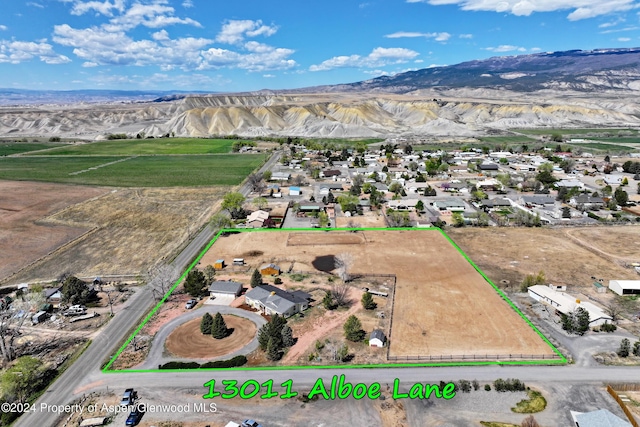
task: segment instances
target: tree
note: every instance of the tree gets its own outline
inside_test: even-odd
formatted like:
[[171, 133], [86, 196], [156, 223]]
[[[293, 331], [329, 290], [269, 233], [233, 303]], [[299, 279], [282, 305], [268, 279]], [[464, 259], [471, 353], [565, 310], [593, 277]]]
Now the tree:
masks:
[[605, 306], [605, 313], [611, 317], [612, 318], [612, 322], [615, 323], [620, 319], [622, 311], [619, 305], [615, 302], [611, 302], [606, 305]]
[[247, 177], [247, 181], [253, 192], [257, 192], [259, 193], [265, 188], [265, 184], [263, 178], [264, 178], [263, 174], [259, 173], [252, 173]]
[[530, 274], [525, 277], [521, 285], [521, 292], [527, 292], [528, 288], [535, 285], [544, 285], [546, 281], [545, 275], [544, 271], [540, 270], [536, 275]]
[[620, 187], [619, 187], [615, 190], [614, 197], [618, 205], [622, 206], [626, 206], [626, 205], [628, 201], [628, 195], [626, 191], [625, 191]]
[[330, 310], [334, 310], [338, 306], [335, 302], [331, 291], [326, 291], [325, 295], [323, 298], [322, 303], [325, 309]]
[[251, 278], [250, 285], [253, 288], [258, 287], [256, 286], [262, 285], [262, 276], [258, 269], [254, 269], [254, 271]]
[[353, 258], [351, 254], [347, 253], [341, 253], [334, 257], [335, 270], [337, 274], [344, 282], [348, 282], [351, 278], [350, 275], [350, 271], [353, 265]]
[[211, 335], [216, 339], [221, 339], [227, 337], [229, 333], [226, 323], [220, 312], [217, 312], [213, 319], [213, 323], [211, 327]]
[[208, 313], [205, 313], [202, 318], [201, 320], [200, 327], [201, 333], [205, 335], [211, 335], [212, 333], [212, 328], [214, 320], [212, 316]]
[[327, 213], [325, 212], [319, 212], [318, 217], [318, 224], [320, 228], [326, 228], [329, 224], [329, 217]]
[[85, 304], [96, 298], [96, 293], [93, 289], [88, 287], [86, 283], [74, 276], [68, 276], [64, 282], [62, 288], [62, 297], [64, 301], [71, 305], [79, 305]]
[[290, 347], [294, 345], [295, 343], [295, 339], [293, 336], [293, 332], [291, 327], [287, 325], [284, 325], [281, 332], [282, 338], [282, 343], [284, 347]]
[[198, 268], [193, 268], [187, 275], [184, 284], [184, 288], [186, 292], [190, 295], [195, 298], [205, 295], [207, 293], [206, 286], [206, 279], [204, 273], [197, 269]]
[[268, 341], [266, 349], [267, 354], [267, 358], [272, 361], [276, 361], [280, 359], [281, 358], [281, 354], [280, 350], [275, 342], [275, 340], [271, 337]]
[[389, 191], [392, 192], [397, 195], [400, 194], [403, 188], [401, 184], [397, 181], [395, 181], [391, 183], [391, 184], [388, 188]]
[[262, 210], [263, 210], [268, 207], [268, 202], [266, 198], [262, 197], [257, 197], [253, 199], [252, 202], [257, 209]]
[[571, 218], [571, 214], [570, 209], [568, 206], [566, 206], [562, 208], [562, 218]]
[[390, 227], [411, 227], [411, 221], [408, 212], [404, 212], [396, 211], [392, 209], [387, 209], [386, 216], [387, 220]]
[[574, 331], [576, 334], [581, 336], [585, 334], [589, 329], [590, 320], [588, 311], [582, 307], [578, 307], [575, 311], [575, 326]]
[[638, 356], [640, 356], [640, 341], [636, 341], [634, 344], [633, 349], [633, 355]]
[[537, 422], [533, 416], [534, 415], [530, 415], [522, 421], [521, 426], [522, 427], [540, 427], [540, 426]]
[[621, 342], [620, 346], [617, 351], [618, 356], [624, 358], [628, 357], [630, 352], [630, 343], [629, 339], [625, 338], [621, 341]]
[[336, 306], [347, 306], [351, 304], [351, 302], [348, 297], [349, 291], [351, 286], [345, 282], [337, 282], [333, 284], [331, 292], [331, 296]]
[[343, 342], [343, 345], [337, 350], [336, 355], [336, 359], [342, 362], [346, 362], [349, 358], [349, 349], [347, 344]]
[[461, 212], [454, 212], [452, 213], [452, 217], [453, 225], [456, 227], [463, 227], [465, 224], [464, 218]]
[[212, 265], [208, 265], [204, 268], [203, 272], [205, 279], [205, 284], [208, 286], [212, 284], [215, 279], [215, 269]]
[[355, 315], [351, 315], [347, 320], [344, 325], [344, 329], [345, 337], [348, 341], [358, 342], [363, 340], [365, 336], [365, 332], [362, 328], [362, 325], [360, 321]]
[[18, 403], [25, 403], [30, 396], [41, 386], [41, 382], [44, 371], [42, 362], [34, 357], [28, 356], [22, 356], [8, 369], [4, 372], [0, 378], [0, 384], [5, 396]]
[[216, 230], [226, 229], [233, 228], [234, 224], [229, 216], [222, 213], [217, 213], [210, 219], [210, 223], [212, 227]]
[[258, 333], [258, 342], [261, 350], [266, 351], [269, 341], [272, 340], [273, 344], [278, 350], [282, 348], [283, 342], [282, 330], [286, 324], [286, 319], [276, 313], [276, 314], [272, 316], [270, 321], [261, 327]]
[[367, 310], [371, 310], [376, 309], [377, 305], [374, 301], [371, 293], [367, 292], [364, 292], [361, 301], [363, 308]]
[[421, 199], [416, 203], [415, 207], [416, 211], [421, 212], [425, 211], [424, 210], [424, 204]]
[[340, 195], [337, 199], [337, 201], [340, 205], [343, 212], [348, 212], [346, 211], [352, 212], [356, 211], [356, 208], [359, 202], [358, 196], [348, 195]]
[[244, 211], [242, 207], [245, 200], [245, 198], [241, 193], [237, 192], [230, 192], [225, 194], [221, 207], [229, 211], [232, 219], [238, 219], [244, 216]]

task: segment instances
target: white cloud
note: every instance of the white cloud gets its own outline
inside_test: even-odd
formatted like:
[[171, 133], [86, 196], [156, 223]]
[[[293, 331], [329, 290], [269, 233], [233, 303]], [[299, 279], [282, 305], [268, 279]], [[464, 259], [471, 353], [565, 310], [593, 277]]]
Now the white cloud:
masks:
[[85, 2], [78, 0], [62, 0], [65, 2], [70, 2], [74, 3], [70, 14], [77, 15], [82, 15], [90, 11], [94, 11], [105, 16], [113, 16], [113, 10], [117, 11], [121, 13], [124, 11], [125, 7], [124, 0], [114, 0], [112, 3], [108, 0], [102, 1], [89, 1]]
[[597, 26], [600, 28], [608, 28], [616, 26], [626, 21], [626, 19], [622, 17], [618, 17], [618, 18], [612, 21], [603, 23]]
[[452, 36], [446, 32], [436, 32], [430, 33], [412, 32], [401, 31], [394, 33], [385, 35], [384, 38], [419, 38], [417, 37], [432, 38], [438, 41], [444, 42], [448, 40]]
[[627, 42], [631, 41], [631, 38], [625, 37], [621, 37], [617, 39], [617, 41], [622, 42]]
[[110, 24], [103, 27], [111, 31], [129, 30], [141, 25], [151, 28], [160, 28], [171, 25], [180, 24], [192, 25], [198, 27], [203, 27], [200, 23], [190, 18], [180, 18], [173, 15], [175, 8], [159, 3], [145, 4], [135, 3], [121, 15], [111, 19]]
[[269, 26], [263, 24], [261, 20], [254, 21], [250, 20], [229, 20], [224, 23], [221, 31], [216, 37], [216, 41], [223, 43], [232, 44], [240, 43], [247, 37], [255, 37], [261, 35], [268, 37], [276, 33], [278, 28], [279, 27], [273, 25]]
[[418, 52], [404, 48], [387, 48], [377, 47], [370, 54], [364, 57], [359, 55], [341, 56], [337, 56], [324, 61], [320, 64], [316, 65], [311, 65], [309, 68], [310, 71], [324, 71], [336, 68], [354, 67], [355, 68], [372, 68], [385, 66], [391, 64], [404, 63], [418, 56]]
[[257, 43], [249, 48], [249, 53], [241, 53], [219, 48], [212, 48], [202, 52], [203, 61], [199, 68], [201, 70], [214, 68], [229, 67], [244, 69], [255, 72], [261, 72], [269, 70], [284, 69], [289, 69], [294, 67], [298, 64], [289, 57], [295, 52], [291, 49], [277, 48], [270, 46]]
[[622, 32], [633, 31], [640, 29], [640, 27], [634, 26], [630, 27], [627, 27], [618, 29], [614, 29], [602, 31], [601, 30], [600, 34], [606, 34]]
[[275, 78], [276, 76], [272, 74], [264, 74], [263, 77], [266, 78]]
[[98, 64], [94, 62], [84, 62], [82, 65], [82, 67], [89, 68], [96, 67], [100, 64]]
[[493, 52], [498, 52], [498, 53], [514, 51], [522, 52], [526, 52], [526, 49], [522, 47], [510, 45], [499, 45], [501, 46], [493, 47], [488, 47], [483, 49]]
[[598, 0], [405, 0], [409, 3], [427, 3], [431, 5], [459, 5], [462, 10], [469, 11], [492, 11], [502, 13], [509, 13], [519, 16], [528, 16], [532, 13], [537, 12], [549, 12], [567, 10], [571, 10], [567, 18], [572, 21], [610, 14], [610, 13], [627, 11], [637, 7], [634, 0], [610, 0], [606, 1]]
[[191, 0], [185, 0], [182, 2], [182, 6], [185, 8], [189, 8], [194, 7], [193, 1]]
[[45, 6], [41, 4], [34, 2], [27, 2], [26, 5], [29, 6], [35, 7], [43, 9], [45, 8]]
[[32, 59], [37, 57], [43, 62], [50, 64], [61, 64], [71, 62], [69, 58], [63, 55], [57, 54], [53, 49], [52, 45], [45, 42], [33, 42], [0, 40], [0, 63], [5, 63], [18, 64]]
[[156, 32], [152, 34], [152, 38], [157, 41], [168, 40], [170, 39], [167, 31], [163, 29], [162, 31]]
[[4, 31], [8, 30], [8, 27], [4, 25], [0, 25], [0, 31]]
[[422, 63], [425, 61], [421, 59], [418, 59], [413, 62], [415, 63]]
[[473, 34], [461, 34], [460, 33], [459, 38], [464, 39], [471, 39], [473, 38]]

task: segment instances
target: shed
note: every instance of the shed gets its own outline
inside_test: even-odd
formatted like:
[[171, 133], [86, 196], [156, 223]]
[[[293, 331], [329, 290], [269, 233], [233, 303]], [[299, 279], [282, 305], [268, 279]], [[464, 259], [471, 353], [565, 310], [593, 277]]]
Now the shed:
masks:
[[242, 266], [244, 265], [244, 258], [234, 258], [233, 261], [233, 265], [237, 265]]
[[299, 196], [301, 193], [301, 188], [296, 186], [293, 186], [289, 187], [289, 195], [292, 196]]
[[281, 271], [280, 267], [272, 263], [262, 265], [259, 269], [259, 270], [262, 276], [273, 276], [278, 275], [282, 272]]
[[630, 295], [640, 295], [640, 280], [610, 280], [609, 284], [609, 288], [614, 292], [621, 296]]
[[372, 346], [381, 348], [385, 346], [386, 344], [387, 339], [385, 335], [382, 330], [378, 329], [376, 329], [371, 332], [369, 342], [369, 346]]
[[32, 322], [33, 324], [37, 324], [43, 322], [45, 319], [46, 321], [47, 313], [46, 311], [45, 311], [39, 311], [32, 316]]
[[233, 281], [215, 281], [211, 283], [208, 289], [209, 291], [210, 297], [215, 298], [217, 297], [233, 295], [235, 298], [241, 294], [243, 287], [241, 283]]
[[225, 263], [223, 259], [218, 259], [220, 260], [216, 260], [213, 266], [215, 268], [213, 269], [219, 270], [224, 268], [225, 267]]

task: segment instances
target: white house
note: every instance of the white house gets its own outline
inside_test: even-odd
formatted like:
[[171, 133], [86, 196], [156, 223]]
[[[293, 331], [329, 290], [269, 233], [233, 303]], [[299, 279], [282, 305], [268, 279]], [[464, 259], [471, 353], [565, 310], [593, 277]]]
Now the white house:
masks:
[[630, 295], [636, 295], [640, 294], [640, 280], [610, 280], [609, 285], [609, 289], [621, 296]]
[[387, 339], [385, 335], [382, 330], [378, 329], [376, 329], [371, 332], [369, 342], [369, 346], [377, 347], [381, 348], [385, 346], [386, 344]]
[[557, 291], [552, 287], [541, 285], [535, 285], [528, 288], [529, 296], [535, 300], [547, 304], [561, 313], [566, 315], [572, 312], [580, 306], [588, 312], [590, 321], [589, 326], [592, 327], [599, 326], [612, 321], [612, 317], [607, 314], [601, 309], [594, 304], [586, 301], [582, 301], [566, 293]]

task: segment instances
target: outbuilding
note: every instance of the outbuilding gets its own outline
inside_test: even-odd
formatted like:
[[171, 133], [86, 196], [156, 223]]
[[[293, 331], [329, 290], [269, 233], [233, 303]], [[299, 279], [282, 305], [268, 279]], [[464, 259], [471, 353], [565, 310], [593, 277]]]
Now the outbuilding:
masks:
[[609, 284], [609, 288], [614, 292], [621, 296], [632, 295], [640, 295], [640, 280], [610, 280]]
[[225, 265], [225, 263], [223, 259], [218, 259], [220, 260], [216, 260], [213, 266], [215, 268], [213, 269], [219, 270], [223, 269]]
[[209, 287], [209, 293], [211, 298], [216, 298], [230, 296], [237, 297], [241, 294], [243, 287], [241, 283], [233, 281], [213, 281]]
[[280, 267], [272, 263], [262, 265], [259, 269], [259, 270], [262, 276], [273, 276], [278, 275], [282, 272], [281, 271]]
[[590, 302], [586, 301], [582, 301], [566, 293], [556, 291], [554, 286], [535, 285], [528, 288], [528, 295], [535, 300], [548, 305], [556, 310], [560, 313], [567, 315], [571, 313], [579, 307], [581, 307], [589, 313], [590, 327], [599, 326], [603, 324], [613, 322], [612, 317], [604, 312], [601, 308]]
[[369, 342], [369, 346], [377, 347], [381, 348], [385, 346], [386, 344], [387, 339], [385, 335], [382, 330], [378, 329], [376, 329], [371, 332]]

